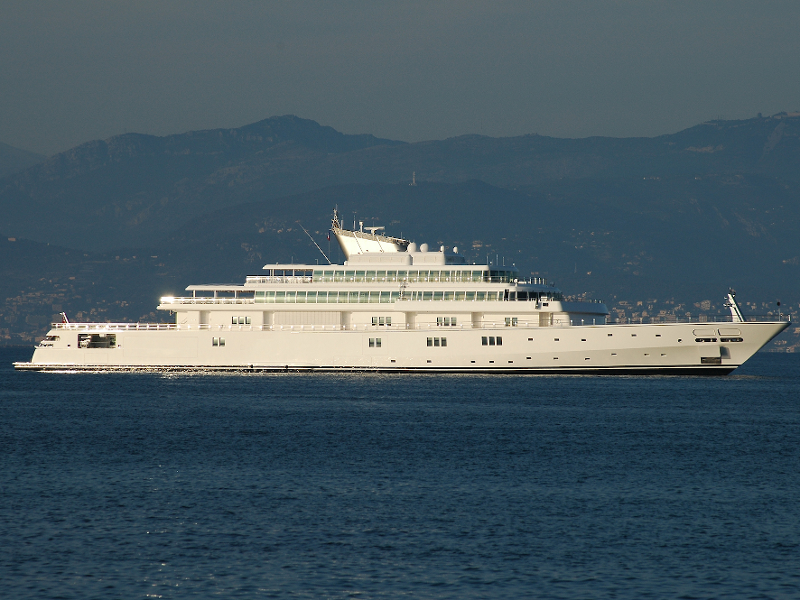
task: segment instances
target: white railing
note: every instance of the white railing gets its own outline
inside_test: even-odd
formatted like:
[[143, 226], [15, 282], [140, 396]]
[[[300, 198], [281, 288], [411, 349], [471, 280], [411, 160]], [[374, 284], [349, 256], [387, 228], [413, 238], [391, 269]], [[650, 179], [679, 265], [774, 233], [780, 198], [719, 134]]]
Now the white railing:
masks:
[[[604, 323], [576, 325], [561, 321], [546, 325], [541, 325], [537, 322], [519, 322], [514, 325], [507, 325], [503, 322], [463, 323], [449, 326], [432, 323], [407, 323], [387, 325], [358, 324], [344, 325], [229, 325], [154, 323], [52, 323], [52, 329], [106, 332], [115, 331], [197, 331], [201, 330], [222, 331], [366, 331], [377, 332], [388, 330], [436, 331], [443, 332], [468, 329], [489, 330], [537, 329], [553, 329], [582, 326], [587, 327], [604, 325]], [[722, 316], [709, 317], [704, 321], [683, 318], [676, 320], [652, 322], [659, 324], [686, 323], [732, 323], [731, 316]], [[791, 315], [767, 315], [763, 317], [745, 316], [743, 322], [764, 322], [791, 321]], [[637, 321], [608, 322], [607, 325], [641, 324]]]
[[283, 283], [312, 283], [312, 277], [308, 276], [246, 276], [246, 284], [260, 284]]
[[170, 304], [191, 305], [226, 304], [231, 305], [242, 304], [255, 304], [255, 298], [224, 298], [202, 297], [163, 297], [159, 300], [161, 304]]

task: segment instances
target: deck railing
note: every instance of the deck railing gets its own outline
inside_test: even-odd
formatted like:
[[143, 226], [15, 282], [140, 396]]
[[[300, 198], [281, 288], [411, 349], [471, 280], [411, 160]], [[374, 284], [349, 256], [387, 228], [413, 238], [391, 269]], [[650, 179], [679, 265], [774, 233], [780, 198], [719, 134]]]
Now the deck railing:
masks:
[[[478, 323], [467, 322], [454, 325], [438, 325], [434, 323], [404, 323], [388, 325], [357, 324], [349, 325], [229, 325], [156, 323], [52, 323], [52, 329], [101, 332], [128, 331], [200, 331], [204, 330], [221, 331], [351, 331], [414, 330], [437, 331], [444, 333], [448, 331], [470, 329], [491, 330], [534, 329], [556, 329], [582, 326], [559, 322], [548, 325], [541, 325], [537, 322], [519, 322], [509, 325], [502, 321], [488, 321]], [[703, 321], [685, 319], [672, 321], [641, 323], [650, 324], [693, 323], [700, 325], [707, 323], [735, 323], [730, 316], [718, 315]], [[782, 314], [778, 315], [752, 316], [744, 316], [744, 322], [791, 322], [791, 315]], [[640, 324], [639, 320], [632, 322], [608, 322], [608, 326], [622, 326], [628, 324]], [[602, 326], [585, 323], [584, 327]]]
[[221, 304], [225, 305], [246, 304], [255, 304], [255, 298], [229, 298], [197, 297], [163, 297], [159, 300], [161, 304], [199, 305]]

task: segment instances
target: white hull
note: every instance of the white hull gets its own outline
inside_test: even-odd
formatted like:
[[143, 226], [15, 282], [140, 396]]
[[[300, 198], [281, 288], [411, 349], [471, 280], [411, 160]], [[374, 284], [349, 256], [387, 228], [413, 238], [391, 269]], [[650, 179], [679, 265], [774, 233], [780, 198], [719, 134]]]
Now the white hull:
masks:
[[[671, 373], [726, 374], [738, 367], [789, 324], [782, 322], [636, 324], [552, 327], [436, 328], [414, 330], [371, 326], [355, 330], [333, 330], [310, 326], [271, 330], [248, 326], [206, 328], [172, 326], [168, 329], [150, 330], [99, 324], [71, 324], [52, 329], [49, 335], [58, 337], [60, 341], [37, 348], [30, 363], [14, 363], [18, 370], [245, 370], [284, 371], [289, 370], [423, 372], [602, 373]], [[78, 334], [89, 331], [115, 335], [115, 348], [78, 348]], [[697, 331], [716, 331], [715, 341], [698, 341]], [[482, 337], [502, 338], [502, 345], [482, 345]], [[427, 346], [427, 339], [446, 340], [446, 346]], [[733, 325], [740, 333], [734, 337], [722, 337], [719, 332], [731, 331]], [[225, 346], [212, 346], [213, 338], [224, 336]], [[376, 339], [380, 339], [380, 347], [373, 346]]]

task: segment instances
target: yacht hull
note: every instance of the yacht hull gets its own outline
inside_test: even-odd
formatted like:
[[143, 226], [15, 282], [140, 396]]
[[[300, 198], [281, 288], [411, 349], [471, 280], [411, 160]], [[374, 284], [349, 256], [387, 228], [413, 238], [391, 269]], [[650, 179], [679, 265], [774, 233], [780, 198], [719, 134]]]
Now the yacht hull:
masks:
[[[283, 371], [370, 372], [490, 373], [652, 375], [723, 375], [732, 372], [790, 324], [784, 321], [728, 323], [685, 323], [540, 327], [454, 328], [407, 329], [373, 326], [351, 330], [306, 326], [281, 329], [241, 326], [211, 328], [175, 326], [159, 330], [136, 329], [137, 325], [71, 324], [55, 326], [47, 336], [58, 340], [37, 346], [31, 361], [13, 364], [17, 370], [56, 371], [184, 371], [279, 372]], [[79, 335], [86, 335], [113, 336], [113, 347], [80, 347]]]

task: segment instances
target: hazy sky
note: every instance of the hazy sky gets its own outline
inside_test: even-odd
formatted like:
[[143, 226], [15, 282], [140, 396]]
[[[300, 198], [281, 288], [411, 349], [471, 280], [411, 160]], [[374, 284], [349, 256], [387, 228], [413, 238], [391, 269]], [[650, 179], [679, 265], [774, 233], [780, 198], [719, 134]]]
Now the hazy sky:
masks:
[[800, 109], [800, 1], [567, 1], [362, 2], [168, 1], [96, 2], [4, 0], [0, 3], [0, 142], [49, 155], [89, 140], [131, 131], [161, 135], [199, 129], [240, 126], [274, 115], [295, 114], [344, 131], [412, 141], [475, 133], [502, 137], [536, 132], [560, 137], [609, 136], [649, 136], [675, 131], [714, 118], [742, 118]]

